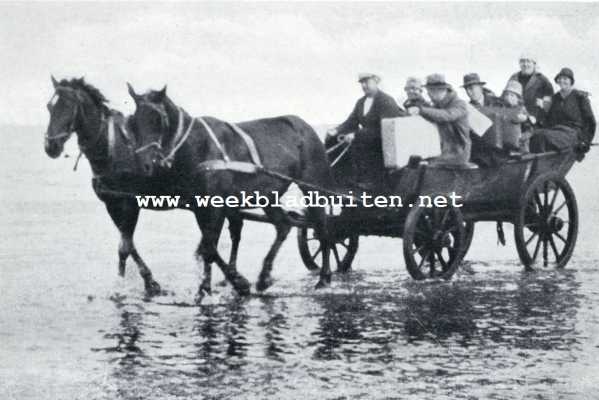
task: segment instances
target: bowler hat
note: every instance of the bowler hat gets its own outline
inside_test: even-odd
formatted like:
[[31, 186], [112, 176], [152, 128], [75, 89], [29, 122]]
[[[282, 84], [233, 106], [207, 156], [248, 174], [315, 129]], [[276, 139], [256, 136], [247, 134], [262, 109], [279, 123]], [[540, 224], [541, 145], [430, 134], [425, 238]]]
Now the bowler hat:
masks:
[[430, 88], [436, 87], [437, 88], [449, 88], [452, 86], [446, 82], [444, 75], [437, 73], [433, 73], [435, 74], [428, 75], [426, 79], [426, 82], [425, 87]]
[[564, 77], [568, 77], [571, 81], [573, 85], [575, 81], [574, 78], [574, 76], [573, 71], [569, 68], [565, 67], [560, 70], [560, 71], [555, 77], [554, 81], [557, 83], [558, 78], [564, 76]]
[[380, 76], [374, 73], [362, 73], [358, 74], [358, 82], [361, 82], [368, 79], [373, 79], [378, 82], [381, 80]]
[[472, 85], [484, 85], [487, 83], [485, 82], [480, 80], [480, 76], [476, 73], [471, 73], [464, 75], [462, 88], [466, 88]]
[[517, 95], [521, 98], [523, 94], [523, 90], [522, 86], [518, 81], [514, 80], [510, 80], [506, 85], [504, 92], [509, 92], [513, 93]]

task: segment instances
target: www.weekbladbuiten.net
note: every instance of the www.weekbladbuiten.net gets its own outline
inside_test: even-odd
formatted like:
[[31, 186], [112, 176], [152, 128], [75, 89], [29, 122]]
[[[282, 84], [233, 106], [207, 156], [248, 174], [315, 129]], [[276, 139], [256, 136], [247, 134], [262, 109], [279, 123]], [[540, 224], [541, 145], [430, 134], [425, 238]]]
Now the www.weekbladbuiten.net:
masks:
[[214, 195], [195, 195], [191, 201], [178, 195], [136, 195], [137, 205], [142, 208], [184, 208], [205, 208], [210, 207], [221, 208], [225, 207], [232, 208], [256, 208], [271, 207], [294, 208], [321, 207], [332, 207], [341, 208], [346, 207], [387, 208], [420, 207], [432, 208], [463, 207], [462, 201], [463, 197], [454, 192], [444, 195], [436, 195], [432, 196], [424, 195], [418, 196], [410, 202], [406, 202], [402, 196], [396, 195], [372, 195], [364, 192], [355, 194], [350, 191], [343, 195], [324, 195], [317, 192], [307, 192], [303, 195], [292, 196], [281, 195], [277, 192], [272, 192], [268, 195], [256, 191], [252, 192], [241, 191], [239, 194], [226, 196]]

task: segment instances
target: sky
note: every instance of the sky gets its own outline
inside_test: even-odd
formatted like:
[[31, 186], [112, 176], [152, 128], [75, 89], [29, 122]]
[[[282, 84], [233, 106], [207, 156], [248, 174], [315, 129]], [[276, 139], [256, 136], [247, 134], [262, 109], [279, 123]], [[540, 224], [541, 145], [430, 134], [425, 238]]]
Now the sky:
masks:
[[[376, 72], [382, 76], [382, 90], [403, 101], [403, 84], [408, 76], [424, 77], [433, 72], [442, 72], [453, 85], [459, 86], [465, 73], [478, 72], [492, 90], [500, 92], [511, 74], [518, 69], [518, 58], [523, 51], [535, 53], [541, 71], [551, 79], [561, 67], [568, 66], [574, 70], [579, 87], [591, 92], [595, 104], [599, 89], [599, 3], [310, 3], [0, 3], [0, 42], [2, 94], [0, 98], [0, 124], [45, 125], [49, 121], [45, 104], [53, 93], [50, 75], [60, 78], [85, 76], [86, 80], [99, 88], [110, 101], [110, 106], [129, 114], [134, 110], [127, 92], [126, 81], [140, 92], [168, 84], [168, 93], [172, 100], [193, 115], [210, 115], [232, 121], [238, 121], [285, 114], [297, 114], [313, 124], [339, 123], [347, 116], [361, 92], [355, 78], [359, 72]], [[460, 96], [466, 98], [464, 90], [458, 89]]]

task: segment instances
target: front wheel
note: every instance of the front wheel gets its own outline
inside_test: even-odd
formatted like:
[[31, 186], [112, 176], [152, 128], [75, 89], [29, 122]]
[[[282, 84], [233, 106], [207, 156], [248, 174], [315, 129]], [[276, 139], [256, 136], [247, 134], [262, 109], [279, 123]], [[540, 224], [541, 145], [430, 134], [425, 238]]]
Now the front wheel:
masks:
[[459, 209], [454, 207], [444, 208], [430, 208], [416, 207], [411, 210], [405, 222], [403, 238], [403, 250], [406, 267], [413, 279], [420, 280], [435, 278], [450, 279], [457, 270], [463, 258], [465, 239], [465, 227], [462, 215]]
[[516, 218], [514, 231], [517, 250], [522, 263], [527, 269], [532, 269], [538, 258], [542, 260], [543, 266], [553, 265], [557, 268], [563, 268], [571, 258], [576, 242], [578, 230], [578, 212], [576, 199], [573, 190], [565, 179], [557, 173], [550, 172], [536, 178], [526, 190], [520, 201], [520, 208]]
[[[314, 228], [298, 227], [298, 233], [297, 238], [300, 255], [304, 264], [308, 270], [318, 270], [322, 267], [323, 255], [320, 240], [316, 237]], [[359, 235], [353, 235], [336, 241], [332, 247], [330, 252], [337, 267], [337, 271], [346, 272], [350, 269], [358, 249]]]

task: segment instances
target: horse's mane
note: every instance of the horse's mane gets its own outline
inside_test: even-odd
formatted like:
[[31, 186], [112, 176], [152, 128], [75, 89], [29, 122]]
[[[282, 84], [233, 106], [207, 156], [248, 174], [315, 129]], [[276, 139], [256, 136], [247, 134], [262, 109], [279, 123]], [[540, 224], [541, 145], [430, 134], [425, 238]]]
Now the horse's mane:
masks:
[[100, 91], [100, 90], [85, 81], [84, 78], [73, 78], [69, 80], [67, 79], [60, 80], [59, 85], [61, 86], [68, 87], [77, 90], [81, 90], [88, 94], [95, 104], [100, 107], [106, 107], [105, 103], [108, 101]]

